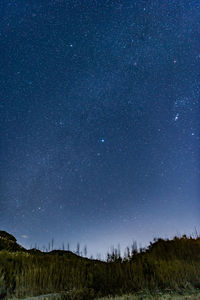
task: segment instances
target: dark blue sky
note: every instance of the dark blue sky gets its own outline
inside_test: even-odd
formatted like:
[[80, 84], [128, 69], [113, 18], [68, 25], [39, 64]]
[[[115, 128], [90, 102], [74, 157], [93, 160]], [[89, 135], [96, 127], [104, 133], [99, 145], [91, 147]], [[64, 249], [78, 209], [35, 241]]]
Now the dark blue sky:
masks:
[[170, 237], [178, 233], [191, 233], [200, 226], [199, 175], [199, 141], [200, 53], [200, 1], [156, 0], [122, 0], [28, 0], [1, 0], [0, 6], [1, 108], [1, 147], [0, 151], [1, 165], [0, 228], [12, 232], [23, 245], [28, 246], [37, 242], [41, 247], [54, 238], [57, 246], [69, 242], [74, 250], [77, 241], [88, 246], [89, 253], [105, 252], [110, 246], [120, 243], [123, 247], [135, 240], [144, 245], [157, 236]]

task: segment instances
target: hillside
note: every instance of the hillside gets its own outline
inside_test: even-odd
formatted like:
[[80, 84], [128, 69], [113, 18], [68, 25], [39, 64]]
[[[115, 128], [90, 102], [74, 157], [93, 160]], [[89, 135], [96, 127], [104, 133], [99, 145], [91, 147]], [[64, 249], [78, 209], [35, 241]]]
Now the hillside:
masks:
[[177, 292], [200, 288], [200, 237], [194, 238], [185, 236], [171, 240], [156, 239], [147, 249], [142, 249], [139, 251], [133, 247], [124, 258], [115, 250], [108, 255], [107, 262], [104, 262], [81, 257], [69, 251], [56, 250], [45, 253], [35, 249], [27, 250], [22, 247], [13, 239], [2, 237], [0, 233], [0, 294], [2, 298], [6, 296], [24, 297], [50, 293], [66, 292], [65, 299], [88, 300], [103, 296], [130, 293], [134, 293], [147, 290], [151, 292], [160, 291], [168, 291]]

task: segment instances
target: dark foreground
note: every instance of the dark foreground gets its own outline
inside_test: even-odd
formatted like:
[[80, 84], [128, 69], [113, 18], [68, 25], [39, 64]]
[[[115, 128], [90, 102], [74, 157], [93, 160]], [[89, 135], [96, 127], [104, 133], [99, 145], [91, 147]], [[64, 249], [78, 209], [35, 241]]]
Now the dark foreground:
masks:
[[[121, 257], [119, 251], [115, 250], [109, 254], [106, 262], [81, 257], [69, 251], [56, 250], [49, 252], [42, 252], [35, 249], [27, 250], [18, 245], [14, 237], [4, 234], [0, 230], [0, 298], [25, 298], [38, 295], [62, 293], [62, 299], [71, 300], [86, 300], [95, 299], [103, 297], [108, 300], [108, 295], [126, 295], [131, 294], [136, 296], [125, 296], [116, 299], [124, 300], [139, 299], [199, 299], [198, 295], [191, 295], [200, 288], [200, 237], [193, 238], [185, 236], [171, 240], [156, 239], [147, 249], [138, 250], [135, 246], [127, 250], [125, 257]], [[185, 292], [190, 296], [182, 296]], [[173, 298], [169, 295], [173, 293]], [[146, 291], [145, 295], [142, 291]], [[156, 291], [160, 291], [156, 295]]]
[[[140, 293], [133, 295], [114, 296], [110, 296], [96, 299], [97, 300], [149, 300], [154, 300], [152, 299], [159, 300], [182, 300], [180, 299], [187, 300], [200, 300], [200, 293], [197, 291], [191, 291], [193, 292], [182, 294], [183, 295], [173, 294], [164, 294], [160, 293], [154, 294], [144, 293]], [[22, 299], [23, 300], [61, 300], [66, 299], [64, 294], [47, 294], [45, 295], [38, 296]], [[17, 300], [15, 299], [8, 299], [11, 300]]]
[[173, 294], [175, 295], [167, 294], [163, 294], [155, 295], [157, 294], [152, 295], [148, 294], [132, 295], [126, 295], [117, 297], [108, 297], [97, 299], [98, 300], [149, 300], [147, 299], [151, 300], [155, 299], [156, 300], [193, 300], [200, 300], [200, 293], [191, 295], [189, 294], [181, 295]]

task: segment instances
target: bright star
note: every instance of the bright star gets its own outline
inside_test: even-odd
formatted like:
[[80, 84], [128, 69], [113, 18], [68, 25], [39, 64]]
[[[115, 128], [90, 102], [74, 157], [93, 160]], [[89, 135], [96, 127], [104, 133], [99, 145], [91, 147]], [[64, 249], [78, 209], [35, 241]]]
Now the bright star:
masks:
[[177, 121], [179, 117], [179, 116], [178, 112], [175, 117], [175, 121]]
[[106, 141], [102, 138], [101, 141], [103, 143]]

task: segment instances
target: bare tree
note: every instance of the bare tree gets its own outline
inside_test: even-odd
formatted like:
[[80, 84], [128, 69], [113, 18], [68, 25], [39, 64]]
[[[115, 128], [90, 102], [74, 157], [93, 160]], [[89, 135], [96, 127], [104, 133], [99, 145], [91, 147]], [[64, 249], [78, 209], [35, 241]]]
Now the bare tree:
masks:
[[80, 243], [77, 243], [76, 254], [79, 255], [80, 255]]
[[131, 247], [131, 256], [133, 256], [138, 253], [137, 242], [135, 241], [133, 241]]
[[70, 251], [70, 245], [68, 241], [67, 246], [67, 250]]
[[87, 257], [87, 246], [85, 244], [84, 249], [84, 256]]
[[52, 251], [54, 248], [54, 239], [52, 238], [51, 245]]
[[63, 252], [65, 249], [65, 245], [63, 241], [62, 248]]

